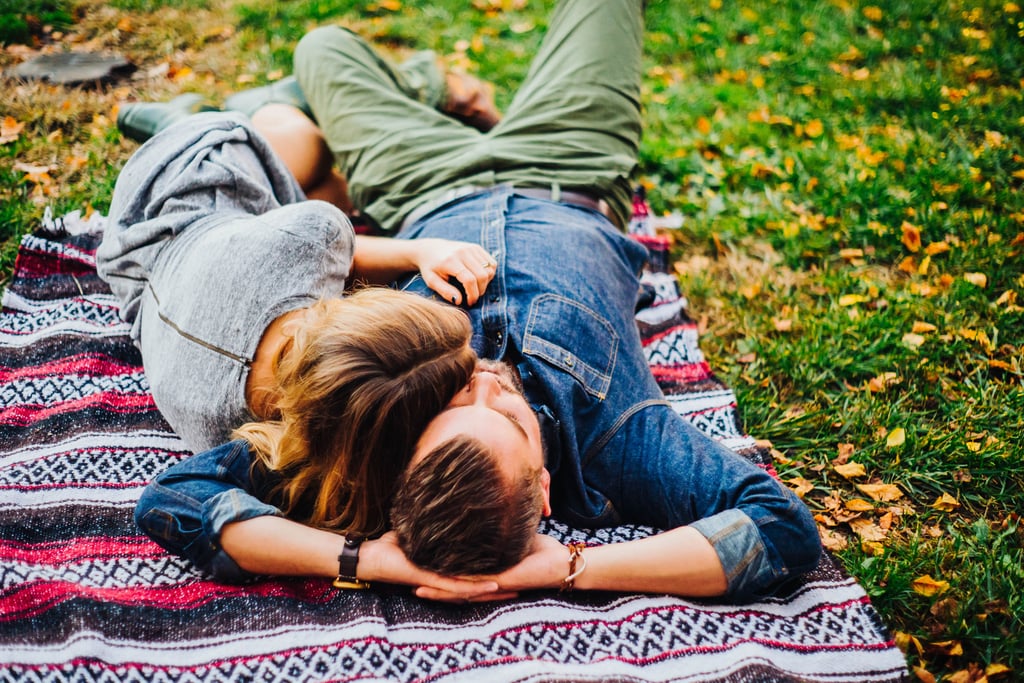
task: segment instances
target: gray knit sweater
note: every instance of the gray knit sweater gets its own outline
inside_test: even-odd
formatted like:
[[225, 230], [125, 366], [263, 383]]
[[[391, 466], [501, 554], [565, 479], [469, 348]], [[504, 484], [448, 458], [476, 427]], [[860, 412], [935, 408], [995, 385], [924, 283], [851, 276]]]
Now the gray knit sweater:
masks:
[[192, 116], [159, 133], [136, 152], [118, 178], [102, 243], [97, 252], [97, 269], [121, 302], [121, 317], [131, 325], [131, 337], [141, 350], [145, 371], [159, 410], [192, 451], [206, 450], [226, 440], [232, 429], [253, 418], [245, 403], [244, 389], [251, 361], [263, 332], [276, 317], [325, 297], [341, 297], [352, 260], [355, 239], [349, 219], [333, 205], [305, 199], [295, 180], [244, 116], [213, 112]]

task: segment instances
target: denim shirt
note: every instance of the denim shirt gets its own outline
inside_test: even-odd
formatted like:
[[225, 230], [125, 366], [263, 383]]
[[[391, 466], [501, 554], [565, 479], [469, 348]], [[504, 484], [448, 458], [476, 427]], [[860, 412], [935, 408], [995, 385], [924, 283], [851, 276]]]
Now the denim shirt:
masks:
[[[779, 581], [815, 567], [821, 550], [816, 528], [808, 509], [786, 488], [761, 469], [700, 433], [671, 409], [649, 371], [633, 315], [646, 249], [618, 232], [603, 216], [587, 209], [516, 195], [509, 187], [497, 187], [446, 205], [411, 225], [400, 238], [435, 237], [481, 243], [498, 261], [497, 273], [482, 297], [468, 312], [474, 326], [473, 347], [480, 356], [515, 363], [523, 380], [526, 396], [540, 419], [545, 440], [547, 466], [552, 475], [552, 503], [557, 517], [573, 525], [600, 526], [633, 523], [668, 529], [690, 524], [711, 542], [726, 573], [729, 597], [742, 600], [769, 592]], [[236, 443], [220, 447], [174, 467], [158, 477], [144, 495], [136, 514], [141, 527], [164, 546], [225, 580], [245, 576], [217, 545], [223, 524], [279, 511], [263, 502], [246, 476], [249, 450]], [[405, 289], [432, 296], [420, 277], [402, 283]]]

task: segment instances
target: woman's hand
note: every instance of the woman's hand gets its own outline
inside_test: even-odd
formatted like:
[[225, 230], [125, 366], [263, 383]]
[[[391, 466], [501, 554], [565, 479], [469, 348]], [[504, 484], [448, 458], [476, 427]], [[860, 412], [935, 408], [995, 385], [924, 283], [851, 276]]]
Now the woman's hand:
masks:
[[[363, 580], [417, 586], [416, 594], [421, 597], [461, 603], [477, 600], [482, 596], [500, 595], [501, 591], [497, 582], [489, 578], [450, 578], [419, 568], [409, 561], [398, 545], [395, 532], [389, 532], [377, 539], [366, 541], [361, 546], [357, 570], [358, 578]], [[491, 597], [485, 599], [502, 599]]]
[[[493, 256], [479, 245], [473, 243], [431, 238], [409, 240], [409, 244], [415, 247], [414, 262], [426, 284], [444, 299], [458, 305], [472, 306], [483, 293], [488, 284], [495, 275], [497, 263]], [[448, 280], [452, 277], [456, 279], [465, 293], [465, 302], [459, 288]]]
[[466, 577], [458, 580], [473, 581], [483, 583], [492, 582], [496, 590], [467, 597], [455, 595], [431, 586], [423, 585], [416, 590], [416, 595], [423, 598], [459, 602], [476, 602], [508, 599], [517, 596], [520, 591], [553, 588], [557, 588], [568, 574], [569, 564], [569, 552], [567, 548], [552, 537], [542, 534], [537, 534], [531, 552], [518, 564], [498, 575], [478, 577]]

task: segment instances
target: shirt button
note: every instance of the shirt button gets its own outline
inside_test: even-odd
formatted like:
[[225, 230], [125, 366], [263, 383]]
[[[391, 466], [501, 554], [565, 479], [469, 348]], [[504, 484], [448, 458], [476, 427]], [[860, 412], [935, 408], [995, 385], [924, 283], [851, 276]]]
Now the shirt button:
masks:
[[501, 332], [497, 332], [495, 336], [495, 339], [498, 344], [501, 344], [503, 339], [503, 335]]
[[489, 297], [489, 301], [493, 303], [496, 303], [500, 301], [500, 296], [497, 294], [491, 294]]

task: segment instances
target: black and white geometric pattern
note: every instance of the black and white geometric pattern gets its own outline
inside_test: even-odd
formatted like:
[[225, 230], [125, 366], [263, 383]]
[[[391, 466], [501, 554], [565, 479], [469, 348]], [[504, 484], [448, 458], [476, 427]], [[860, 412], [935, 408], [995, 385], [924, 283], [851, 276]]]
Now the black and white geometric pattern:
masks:
[[[457, 607], [418, 600], [401, 588], [344, 593], [317, 579], [266, 579], [243, 585], [217, 584], [142, 536], [132, 523], [133, 504], [149, 478], [188, 454], [153, 406], [138, 355], [103, 283], [94, 276], [93, 255], [101, 218], [51, 220], [67, 234], [26, 237], [0, 315], [0, 681], [438, 681], [892, 681], [906, 678], [905, 663], [861, 588], [827, 556], [816, 570], [762, 602], [740, 606], [655, 595], [541, 592], [498, 604]], [[737, 425], [735, 396], [709, 372], [671, 278], [654, 279], [655, 304], [637, 317], [654, 373], [675, 408], [702, 429], [767, 467], [771, 459]], [[644, 537], [657, 531], [643, 526], [581, 531], [549, 519], [541, 529], [559, 539], [601, 544]]]

